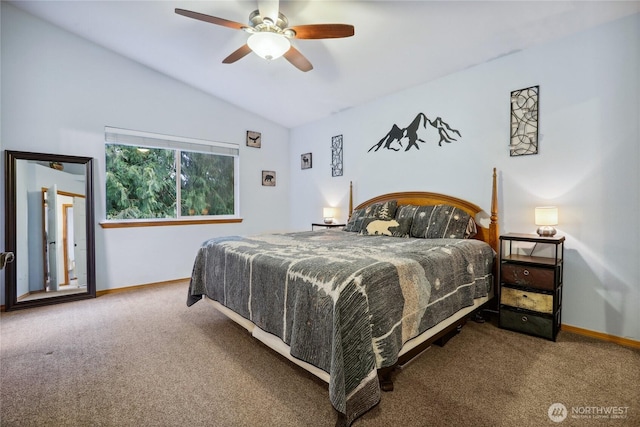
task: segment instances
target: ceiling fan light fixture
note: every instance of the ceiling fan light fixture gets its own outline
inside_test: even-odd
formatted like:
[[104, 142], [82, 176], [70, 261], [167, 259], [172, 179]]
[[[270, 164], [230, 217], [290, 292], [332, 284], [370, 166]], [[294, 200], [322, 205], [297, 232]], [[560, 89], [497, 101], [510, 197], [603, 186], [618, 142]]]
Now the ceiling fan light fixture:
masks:
[[190, 18], [237, 30], [242, 30], [250, 34], [246, 43], [222, 60], [223, 64], [231, 64], [243, 58], [251, 52], [269, 61], [276, 59], [284, 55], [286, 60], [301, 71], [306, 72], [313, 69], [313, 65], [291, 43], [289, 39], [330, 39], [350, 37], [356, 33], [353, 25], [341, 24], [318, 24], [300, 25], [289, 27], [288, 19], [278, 11], [278, 1], [273, 0], [258, 0], [259, 9], [253, 11], [249, 16], [249, 22], [246, 24], [179, 8], [174, 9], [176, 13]]
[[291, 46], [290, 42], [287, 38], [280, 34], [272, 32], [258, 32], [251, 35], [248, 39], [247, 43], [251, 50], [259, 56], [270, 61], [278, 58], [285, 54], [289, 50]]

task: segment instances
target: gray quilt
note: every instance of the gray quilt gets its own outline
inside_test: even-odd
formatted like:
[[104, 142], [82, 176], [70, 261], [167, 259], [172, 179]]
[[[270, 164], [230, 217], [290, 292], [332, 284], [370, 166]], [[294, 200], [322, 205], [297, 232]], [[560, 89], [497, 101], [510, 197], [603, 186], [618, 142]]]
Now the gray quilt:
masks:
[[235, 236], [211, 239], [202, 245], [195, 260], [187, 304], [192, 305], [204, 295], [219, 302], [251, 321], [262, 329], [279, 337], [290, 346], [291, 355], [312, 364], [330, 374], [329, 395], [333, 405], [347, 425], [379, 402], [380, 394], [376, 368], [392, 366], [397, 360], [399, 351], [405, 342], [423, 332], [462, 308], [472, 305], [474, 298], [486, 296], [491, 286], [494, 253], [488, 244], [475, 240], [402, 238], [381, 236], [365, 236], [339, 230], [275, 234], [246, 237]]

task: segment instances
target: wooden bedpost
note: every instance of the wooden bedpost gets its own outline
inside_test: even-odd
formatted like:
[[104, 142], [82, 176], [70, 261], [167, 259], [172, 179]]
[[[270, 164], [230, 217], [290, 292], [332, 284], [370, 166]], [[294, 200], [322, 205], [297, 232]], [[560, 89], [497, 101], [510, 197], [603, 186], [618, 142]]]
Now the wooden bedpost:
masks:
[[494, 166], [493, 171], [492, 191], [491, 208], [491, 214], [490, 218], [491, 222], [489, 227], [490, 235], [490, 244], [494, 250], [498, 251], [499, 239], [498, 212], [498, 206], [497, 183], [497, 176], [496, 169]]
[[353, 188], [352, 181], [350, 181], [349, 198], [349, 208], [348, 219], [350, 219], [353, 211]]

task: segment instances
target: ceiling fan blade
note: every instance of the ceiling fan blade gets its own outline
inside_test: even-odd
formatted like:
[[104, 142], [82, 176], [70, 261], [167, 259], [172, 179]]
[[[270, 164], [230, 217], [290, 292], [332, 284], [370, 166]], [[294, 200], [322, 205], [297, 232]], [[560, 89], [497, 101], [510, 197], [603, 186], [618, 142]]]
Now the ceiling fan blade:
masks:
[[228, 64], [235, 62], [241, 59], [252, 51], [249, 46], [246, 44], [241, 47], [232, 53], [222, 61], [223, 63]]
[[289, 50], [282, 56], [286, 59], [293, 65], [300, 70], [304, 72], [311, 71], [313, 68], [312, 64], [294, 47], [292, 45]]
[[274, 24], [278, 22], [279, 9], [279, 0], [258, 0], [258, 7], [260, 15], [263, 19], [268, 17]]
[[196, 12], [186, 10], [178, 8], [176, 8], [175, 13], [191, 18], [199, 20], [206, 22], [215, 24], [234, 29], [238, 29], [241, 30], [247, 27], [247, 25], [232, 21]]
[[349, 37], [354, 35], [355, 31], [354, 26], [345, 24], [312, 24], [308, 25], [303, 25], [295, 26], [288, 28], [296, 32], [295, 38], [302, 39], [315, 39], [338, 38]]

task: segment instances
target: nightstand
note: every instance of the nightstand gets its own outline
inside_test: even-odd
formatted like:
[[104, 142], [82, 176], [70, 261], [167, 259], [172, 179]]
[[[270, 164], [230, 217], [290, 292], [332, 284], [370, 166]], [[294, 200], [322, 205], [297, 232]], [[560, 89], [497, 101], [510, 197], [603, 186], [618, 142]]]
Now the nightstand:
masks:
[[500, 236], [499, 261], [499, 327], [541, 337], [555, 341], [561, 322], [563, 271], [564, 245], [565, 236], [541, 237], [535, 234], [522, 234], [511, 233]]
[[312, 232], [315, 228], [316, 227], [334, 228], [341, 227], [345, 227], [346, 225], [347, 224], [339, 223], [313, 223], [311, 224]]

